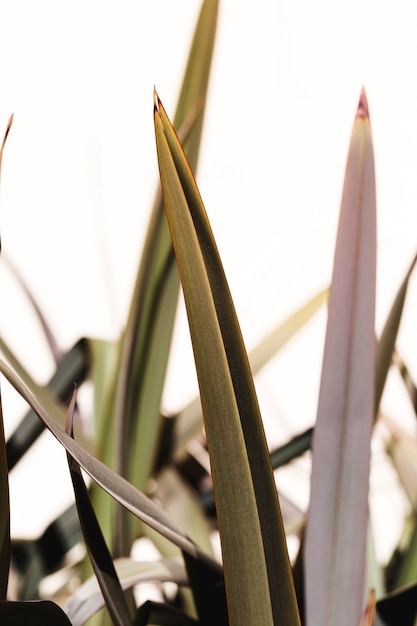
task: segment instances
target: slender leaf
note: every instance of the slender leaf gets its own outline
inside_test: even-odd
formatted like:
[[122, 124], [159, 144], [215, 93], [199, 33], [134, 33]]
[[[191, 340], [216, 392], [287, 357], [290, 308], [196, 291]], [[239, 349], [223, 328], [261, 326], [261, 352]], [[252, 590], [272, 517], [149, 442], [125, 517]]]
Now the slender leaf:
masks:
[[[80, 467], [68, 452], [67, 455], [68, 463], [74, 490], [75, 498], [81, 526], [87, 550], [106, 603], [107, 608], [115, 626], [128, 626], [133, 623], [114, 565], [89, 498], [88, 491], [81, 473]], [[76, 397], [76, 389], [75, 387], [68, 410], [65, 430], [73, 439], [73, 420]]]
[[[116, 431], [118, 437], [117, 448], [119, 473], [129, 478], [138, 488], [143, 489], [152, 470], [158, 451], [162, 421], [160, 413], [160, 406], [179, 292], [179, 281], [160, 194], [158, 193], [155, 202], [138, 272], [123, 342], [116, 412], [118, 423]], [[183, 127], [189, 157], [196, 168], [197, 162], [217, 20], [218, 0], [204, 0], [196, 27], [180, 94], [175, 120], [177, 129]], [[122, 518], [119, 531], [120, 545], [117, 550], [121, 555], [130, 548], [131, 538], [125, 535], [125, 521]]]
[[386, 448], [387, 452], [390, 456], [404, 490], [412, 506], [415, 513], [417, 513], [417, 442], [416, 438], [409, 435], [391, 420], [385, 416], [381, 419], [389, 431], [392, 437], [386, 442]]
[[310, 503], [306, 532], [305, 553], [305, 583], [306, 617], [308, 626], [350, 626], [357, 623], [363, 610], [365, 561], [368, 517], [368, 501], [370, 446], [374, 413], [375, 385], [375, 334], [374, 325], [376, 257], [376, 206], [373, 150], [366, 95], [362, 92], [354, 125], [349, 151], [341, 207], [329, 304], [329, 312], [316, 426], [313, 441], [313, 462]]
[[405, 385], [407, 391], [415, 413], [417, 414], [417, 387], [411, 376], [411, 375], [405, 363], [396, 350], [393, 356], [394, 361], [398, 368], [401, 376]]
[[10, 563], [10, 513], [9, 492], [8, 475], [7, 460], [4, 431], [1, 395], [0, 391], [0, 512], [1, 510], [0, 519], [0, 601], [6, 600]]
[[46, 318], [28, 285], [10, 258], [5, 258], [6, 264], [31, 305], [39, 322], [56, 365], [59, 363], [64, 356], [64, 354], [60, 348], [53, 332]]
[[378, 343], [377, 354], [375, 411], [377, 413], [386, 379], [392, 360], [395, 349], [395, 345], [404, 305], [410, 276], [417, 262], [417, 254], [416, 254], [397, 293]]
[[[155, 100], [155, 124], [158, 158], [164, 201], [185, 299], [198, 376], [214, 484], [225, 571], [225, 578], [230, 624], [272, 623], [299, 624], [291, 573], [274, 480], [247, 357], [225, 276], [202, 202], [190, 168], [180, 144], [160, 102]], [[257, 571], [256, 582], [252, 572]]]
[[[138, 562], [128, 558], [115, 559], [114, 564], [122, 589], [126, 590], [141, 583], [150, 582], [173, 582], [180, 586], [188, 586], [188, 581], [186, 571], [181, 558], [174, 558], [151, 562], [142, 561]], [[81, 626], [96, 612], [106, 604], [95, 576], [94, 575], [82, 584], [66, 603], [64, 608], [73, 626]]]
[[182, 550], [187, 551], [193, 556], [200, 559], [216, 571], [221, 571], [221, 567], [186, 536], [159, 507], [122, 477], [98, 460], [69, 436], [54, 420], [38, 399], [19, 377], [5, 362], [0, 359], [0, 371], [27, 402], [55, 437], [86, 472], [96, 482], [116, 500], [134, 515], [169, 539]]

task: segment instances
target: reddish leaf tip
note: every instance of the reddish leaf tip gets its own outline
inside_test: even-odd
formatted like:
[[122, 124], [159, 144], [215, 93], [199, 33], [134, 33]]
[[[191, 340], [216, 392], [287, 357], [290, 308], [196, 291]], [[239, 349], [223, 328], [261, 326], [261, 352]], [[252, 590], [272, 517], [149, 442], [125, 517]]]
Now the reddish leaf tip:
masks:
[[160, 105], [161, 105], [161, 101], [154, 85], [154, 114], [157, 113], [159, 113]]
[[365, 90], [363, 87], [362, 89], [359, 101], [357, 113], [357, 118], [361, 118], [368, 119], [369, 115], [368, 104], [366, 95]]

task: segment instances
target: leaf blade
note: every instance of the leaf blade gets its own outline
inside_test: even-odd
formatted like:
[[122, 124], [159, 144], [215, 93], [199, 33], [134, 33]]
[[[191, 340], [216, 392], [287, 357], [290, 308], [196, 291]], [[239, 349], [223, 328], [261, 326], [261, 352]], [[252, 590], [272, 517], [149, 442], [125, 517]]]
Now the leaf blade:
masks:
[[375, 341], [374, 337], [376, 253], [376, 213], [375, 180], [372, 141], [366, 97], [362, 92], [353, 128], [346, 169], [335, 255], [317, 420], [313, 441], [313, 463], [310, 506], [306, 533], [305, 562], [306, 613], [308, 626], [350, 625], [358, 622], [363, 607], [364, 579], [364, 556], [366, 552], [366, 534], [368, 514], [368, 493], [370, 445], [374, 411]]

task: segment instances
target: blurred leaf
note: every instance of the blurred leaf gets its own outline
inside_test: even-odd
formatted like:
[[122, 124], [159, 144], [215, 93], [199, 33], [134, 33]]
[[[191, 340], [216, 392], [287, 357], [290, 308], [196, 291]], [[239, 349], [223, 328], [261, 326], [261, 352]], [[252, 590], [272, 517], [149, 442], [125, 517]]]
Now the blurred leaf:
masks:
[[393, 356], [394, 361], [398, 368], [401, 376], [405, 385], [407, 391], [414, 410], [417, 416], [417, 387], [411, 376], [409, 371], [406, 365], [403, 360], [400, 356], [396, 350]]
[[[160, 413], [160, 407], [179, 292], [179, 281], [160, 193], [157, 193], [135, 286], [123, 342], [116, 414], [119, 420], [117, 430], [118, 470], [140, 489], [144, 489], [157, 455], [162, 421]], [[218, 0], [204, 0], [196, 27], [180, 94], [175, 120], [177, 129], [183, 127], [188, 154], [192, 163], [196, 168], [202, 128], [206, 95], [215, 36], [218, 7]], [[125, 524], [122, 519], [119, 531], [119, 554], [123, 553], [130, 549], [131, 537], [125, 537]]]
[[390, 456], [401, 483], [415, 512], [417, 512], [417, 440], [409, 435], [386, 416], [382, 416], [382, 421], [389, 431], [391, 436], [386, 445], [387, 452]]
[[75, 504], [71, 506], [49, 525], [37, 539], [22, 540], [14, 539], [11, 545], [11, 555], [13, 567], [19, 574], [19, 597], [22, 601], [32, 599], [37, 596], [39, 584], [44, 577], [55, 571], [63, 561], [66, 554], [78, 543], [83, 540]]
[[[68, 463], [74, 490], [75, 498], [81, 526], [87, 550], [110, 615], [115, 626], [127, 626], [133, 624], [114, 565], [89, 498], [88, 492], [81, 473], [80, 467], [68, 452], [67, 454]], [[76, 389], [75, 387], [68, 410], [65, 429], [67, 434], [73, 437], [73, 419], [76, 397]]]
[[1, 510], [0, 519], [0, 601], [6, 600], [10, 562], [10, 514], [9, 491], [8, 477], [7, 458], [6, 452], [4, 430], [1, 396], [1, 389], [0, 392], [0, 512]]
[[199, 619], [200, 626], [212, 626], [213, 623], [217, 626], [229, 626], [225, 589], [224, 577], [219, 574], [214, 572], [206, 567], [193, 557], [189, 556], [187, 553], [183, 553], [184, 559], [193, 596]]
[[25, 384], [19, 377], [4, 361], [0, 360], [0, 371], [27, 402], [55, 437], [86, 472], [95, 481], [123, 506], [145, 523], [149, 525], [162, 534], [183, 550], [188, 551], [193, 556], [200, 559], [216, 571], [221, 571], [221, 567], [183, 534], [163, 511], [142, 493], [124, 479], [93, 456], [69, 436], [54, 420], [37, 397]]
[[[151, 562], [135, 561], [129, 558], [115, 559], [114, 564], [121, 586], [125, 590], [144, 582], [173, 582], [181, 586], [188, 585], [187, 575], [182, 558], [174, 558]], [[85, 581], [67, 601], [64, 608], [73, 626], [80, 626], [105, 604], [96, 577], [94, 576]]]
[[151, 601], [146, 601], [138, 610], [134, 626], [198, 626], [199, 622], [184, 614], [180, 611], [171, 607]]
[[[7, 345], [4, 340], [0, 337], [0, 348], [13, 369], [37, 397], [57, 422], [63, 425], [65, 420], [65, 406], [58, 401], [67, 402], [71, 394], [74, 382], [81, 384], [87, 375], [90, 359], [86, 340], [80, 339], [67, 353], [59, 364], [47, 387], [42, 387], [35, 382]], [[9, 470], [10, 472], [44, 430], [44, 426], [36, 416], [33, 411], [29, 411], [8, 440], [6, 446]], [[80, 439], [84, 446], [89, 448], [90, 444], [84, 436], [80, 434]]]
[[22, 290], [24, 294], [29, 301], [34, 311], [39, 322], [56, 365], [60, 362], [64, 355], [57, 342], [51, 328], [48, 323], [46, 317], [41, 310], [29, 287], [23, 277], [9, 258], [6, 258], [6, 264]]
[[0, 148], [0, 174], [1, 176], [2, 162], [3, 154], [7, 139], [13, 122], [13, 119], [14, 115], [12, 114], [9, 119], [6, 128], [3, 138], [2, 144]]
[[158, 98], [155, 104], [155, 124], [158, 158], [164, 201], [184, 294], [198, 376], [211, 464], [222, 547], [230, 625], [261, 623], [266, 625], [281, 621], [282, 625], [299, 623], [292, 578], [273, 475], [247, 357], [227, 283], [208, 220], [193, 176], [180, 144]]
[[390, 594], [378, 601], [376, 606], [378, 615], [382, 618], [384, 626], [415, 626], [415, 622], [417, 617], [417, 585], [415, 584]]
[[392, 306], [380, 338], [377, 349], [376, 391], [375, 400], [375, 412], [377, 413], [382, 395], [386, 379], [392, 360], [393, 354], [395, 350], [395, 345], [404, 305], [410, 276], [417, 262], [417, 253], [410, 266], [397, 294]]
[[376, 603], [375, 592], [371, 591], [368, 595], [368, 599], [366, 607], [362, 616], [357, 626], [373, 626], [375, 617], [375, 607]]
[[34, 601], [30, 602], [0, 602], [0, 624], [4, 624], [16, 626], [71, 626], [71, 623], [60, 607], [52, 602], [48, 601]]
[[[90, 375], [93, 384], [94, 394], [95, 450], [95, 456], [114, 470], [116, 465], [115, 435], [115, 410], [117, 379], [120, 362], [120, 356], [121, 346], [120, 341], [115, 342], [93, 339], [89, 339], [89, 349], [92, 356], [91, 360], [92, 364]], [[100, 523], [101, 530], [107, 544], [114, 547], [116, 504], [96, 483], [92, 483], [89, 491], [92, 504]], [[91, 573], [89, 561], [87, 558], [83, 579]]]
[[329, 304], [329, 310], [317, 420], [313, 441], [313, 460], [310, 502], [306, 533], [305, 554], [305, 587], [307, 626], [350, 626], [358, 622], [363, 609], [364, 580], [368, 513], [368, 501], [370, 446], [374, 413], [375, 385], [375, 332], [374, 328], [376, 253], [376, 205], [373, 149], [366, 97], [362, 90], [350, 144], [342, 199]]

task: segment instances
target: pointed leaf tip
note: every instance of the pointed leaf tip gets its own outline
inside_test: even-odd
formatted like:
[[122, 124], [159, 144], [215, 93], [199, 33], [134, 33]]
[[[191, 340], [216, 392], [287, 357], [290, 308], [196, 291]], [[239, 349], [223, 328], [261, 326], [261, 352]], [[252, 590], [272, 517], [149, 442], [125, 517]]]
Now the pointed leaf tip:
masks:
[[368, 104], [366, 95], [364, 87], [362, 89], [359, 101], [357, 114], [357, 118], [369, 118], [369, 115]]

